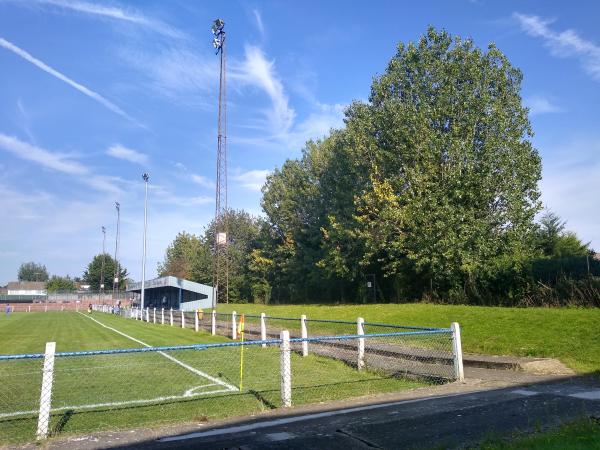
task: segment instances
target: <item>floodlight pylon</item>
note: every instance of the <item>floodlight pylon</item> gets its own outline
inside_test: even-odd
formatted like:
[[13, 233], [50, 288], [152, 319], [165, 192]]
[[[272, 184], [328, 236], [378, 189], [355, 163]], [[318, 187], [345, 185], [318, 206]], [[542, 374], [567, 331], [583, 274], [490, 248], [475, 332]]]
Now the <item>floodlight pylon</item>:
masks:
[[228, 303], [229, 273], [228, 249], [227, 248], [229, 239], [228, 232], [228, 204], [227, 181], [227, 109], [226, 86], [226, 35], [224, 29], [225, 22], [221, 19], [216, 19], [213, 24], [212, 31], [215, 36], [213, 43], [216, 49], [216, 54], [220, 54], [219, 93], [218, 100], [218, 119], [216, 192], [214, 230], [214, 248], [213, 255], [214, 259], [213, 272], [213, 308], [220, 302]]

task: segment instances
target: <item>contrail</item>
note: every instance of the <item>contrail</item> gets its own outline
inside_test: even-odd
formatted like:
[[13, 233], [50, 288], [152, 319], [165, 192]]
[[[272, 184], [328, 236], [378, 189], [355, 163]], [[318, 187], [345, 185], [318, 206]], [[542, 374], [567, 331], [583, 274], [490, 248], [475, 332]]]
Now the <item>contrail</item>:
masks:
[[119, 107], [102, 96], [83, 85], [71, 79], [33, 56], [24, 50], [4, 39], [0, 37], [0, 46], [6, 48], [37, 67], [62, 81], [101, 104], [110, 110], [116, 113], [143, 128], [146, 127], [140, 123], [129, 115]]

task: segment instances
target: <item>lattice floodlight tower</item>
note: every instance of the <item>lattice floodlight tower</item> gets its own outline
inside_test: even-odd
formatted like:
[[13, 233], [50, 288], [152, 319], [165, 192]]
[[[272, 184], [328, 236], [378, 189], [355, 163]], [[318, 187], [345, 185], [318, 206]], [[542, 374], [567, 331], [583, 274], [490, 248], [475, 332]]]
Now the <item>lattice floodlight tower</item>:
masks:
[[228, 222], [227, 217], [228, 211], [227, 188], [227, 110], [226, 87], [226, 62], [224, 20], [217, 19], [213, 22], [212, 31], [214, 36], [213, 43], [217, 55], [220, 55], [219, 93], [218, 102], [218, 128], [217, 151], [217, 169], [215, 215], [214, 261], [213, 272], [213, 309], [220, 300], [220, 302], [228, 303], [228, 254], [227, 250], [228, 240]]

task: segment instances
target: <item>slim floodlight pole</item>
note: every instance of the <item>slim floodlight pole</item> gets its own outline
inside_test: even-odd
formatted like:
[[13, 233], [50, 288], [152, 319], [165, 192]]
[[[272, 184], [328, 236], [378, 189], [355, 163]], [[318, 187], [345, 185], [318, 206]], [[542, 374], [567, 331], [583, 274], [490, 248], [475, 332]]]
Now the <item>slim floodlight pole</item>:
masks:
[[141, 298], [141, 308], [143, 311], [145, 304], [145, 277], [146, 255], [146, 247], [147, 225], [147, 200], [148, 188], [149, 174], [145, 172], [142, 176], [145, 183], [145, 188], [144, 211], [144, 224], [143, 247], [142, 270]]
[[120, 235], [120, 206], [119, 202], [115, 202], [115, 205], [117, 213], [117, 223], [115, 245], [115, 274], [113, 282], [113, 300], [119, 295], [119, 290], [120, 274], [118, 258], [119, 241]]
[[102, 253], [101, 277], [100, 284], [100, 290], [103, 294], [104, 293], [105, 273], [105, 265], [106, 253], [105, 249], [106, 233], [106, 229], [103, 225], [101, 228], [103, 234]]

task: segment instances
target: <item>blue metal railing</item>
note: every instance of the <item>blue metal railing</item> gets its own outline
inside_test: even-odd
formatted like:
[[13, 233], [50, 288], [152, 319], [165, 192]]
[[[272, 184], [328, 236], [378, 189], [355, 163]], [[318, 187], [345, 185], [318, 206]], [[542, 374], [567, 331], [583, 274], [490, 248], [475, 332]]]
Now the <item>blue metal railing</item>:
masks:
[[[55, 357], [75, 357], [118, 354], [159, 352], [185, 350], [207, 350], [216, 348], [248, 346], [255, 346], [264, 344], [271, 345], [278, 345], [282, 343], [282, 339], [269, 339], [267, 340], [262, 340], [238, 342], [231, 342], [208, 344], [200, 344], [135, 348], [97, 350], [68, 352], [61, 352], [55, 353]], [[434, 330], [428, 330], [407, 332], [385, 333], [378, 333], [359, 335], [324, 336], [304, 338], [289, 338], [290, 343], [330, 341], [337, 341], [377, 338], [386, 337], [402, 337], [422, 335], [441, 334], [452, 334], [452, 329], [436, 329]], [[45, 357], [44, 353], [32, 353], [30, 354], [0, 355], [0, 361], [12, 360], [41, 359]]]

